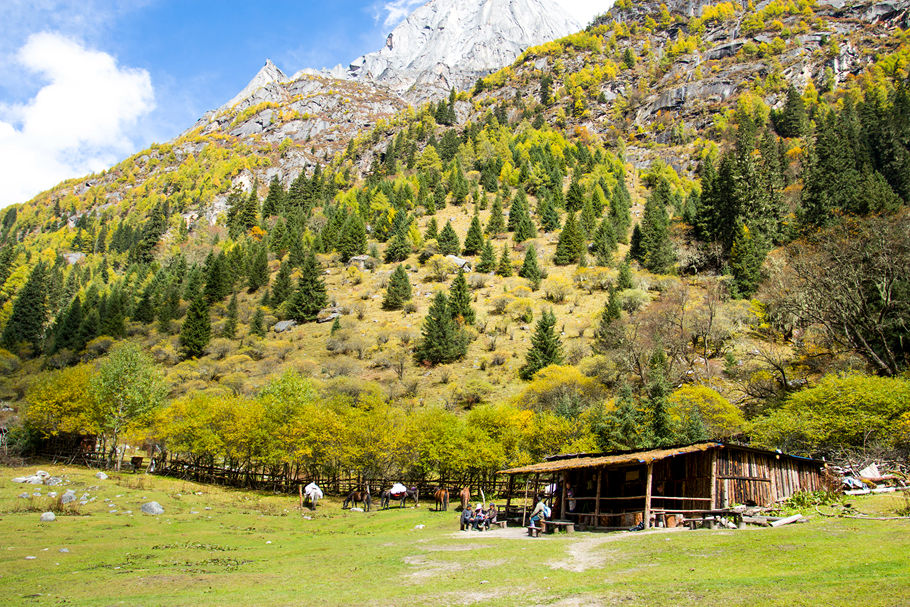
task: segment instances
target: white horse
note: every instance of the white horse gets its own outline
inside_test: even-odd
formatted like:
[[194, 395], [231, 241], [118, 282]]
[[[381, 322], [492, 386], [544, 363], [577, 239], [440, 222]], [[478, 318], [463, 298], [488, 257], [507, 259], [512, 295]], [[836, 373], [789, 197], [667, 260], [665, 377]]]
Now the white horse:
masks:
[[304, 488], [305, 501], [309, 503], [311, 510], [316, 510], [317, 502], [324, 497], [323, 491], [317, 486], [315, 482], [312, 482]]

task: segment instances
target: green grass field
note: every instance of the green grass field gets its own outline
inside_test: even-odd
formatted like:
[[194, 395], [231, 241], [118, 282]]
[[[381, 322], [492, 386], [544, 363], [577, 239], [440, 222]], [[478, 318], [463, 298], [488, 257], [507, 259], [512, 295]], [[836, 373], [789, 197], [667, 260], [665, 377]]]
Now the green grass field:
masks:
[[[236, 491], [156, 477], [126, 474], [99, 481], [89, 469], [54, 467], [42, 468], [69, 481], [65, 487], [40, 487], [42, 495], [71, 488], [96, 498], [77, 512], [60, 513], [53, 523], [38, 522], [52, 499], [16, 497], [37, 487], [10, 482], [13, 477], [35, 473], [35, 469], [0, 468], [0, 605], [561, 605], [907, 605], [910, 601], [910, 521], [870, 521], [813, 517], [811, 522], [774, 529], [593, 534], [529, 539], [519, 530], [459, 533], [456, 512], [436, 513], [428, 502], [414, 508], [365, 513], [342, 511], [338, 500], [326, 500], [315, 513], [298, 511], [295, 497]], [[853, 500], [861, 511], [884, 515], [903, 505], [903, 497], [892, 495]], [[166, 514], [156, 517], [140, 514], [141, 503], [153, 500], [162, 504]]]

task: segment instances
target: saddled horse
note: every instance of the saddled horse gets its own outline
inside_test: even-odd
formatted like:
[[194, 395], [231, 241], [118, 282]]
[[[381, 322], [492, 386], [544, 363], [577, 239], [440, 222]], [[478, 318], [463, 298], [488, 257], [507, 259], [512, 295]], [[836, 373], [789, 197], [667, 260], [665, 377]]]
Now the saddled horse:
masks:
[[471, 493], [469, 486], [465, 486], [460, 492], [459, 495], [461, 503], [461, 507], [462, 511], [466, 509], [470, 508]]
[[411, 488], [399, 493], [392, 493], [391, 490], [386, 490], [381, 493], [381, 509], [389, 509], [391, 499], [400, 500], [400, 507], [404, 508], [407, 500], [409, 498], [414, 501], [415, 507], [419, 507], [419, 496], [417, 488]]
[[449, 504], [449, 492], [447, 488], [441, 486], [436, 490], [434, 494], [435, 502], [435, 510], [438, 511], [442, 510], [447, 511]]
[[350, 492], [343, 502], [342, 510], [351, 506], [356, 507], [357, 503], [360, 502], [364, 504], [364, 510], [369, 513], [371, 506], [371, 495], [368, 487], [363, 491], [357, 490]]

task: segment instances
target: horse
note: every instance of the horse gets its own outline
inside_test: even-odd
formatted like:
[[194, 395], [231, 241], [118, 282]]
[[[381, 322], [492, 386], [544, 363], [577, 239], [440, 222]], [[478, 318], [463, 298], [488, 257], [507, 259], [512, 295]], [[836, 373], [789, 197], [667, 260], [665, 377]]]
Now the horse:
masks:
[[357, 507], [356, 506], [358, 502], [362, 502], [364, 505], [364, 510], [369, 513], [371, 506], [371, 495], [368, 487], [363, 491], [357, 490], [350, 492], [343, 502], [342, 509], [347, 509], [349, 505]]
[[444, 487], [440, 486], [434, 494], [435, 502], [436, 503], [435, 510], [438, 511], [442, 510], [447, 511], [449, 504], [449, 491]]
[[459, 495], [461, 502], [461, 507], [462, 511], [470, 508], [471, 493], [469, 486], [465, 486], [460, 492]]
[[411, 489], [407, 489], [404, 493], [393, 494], [390, 490], [386, 490], [381, 493], [381, 509], [388, 509], [390, 506], [390, 501], [393, 499], [400, 500], [400, 507], [404, 508], [408, 498], [413, 499], [416, 507], [419, 507], [419, 496], [418, 491], [415, 487]]
[[315, 511], [317, 506], [318, 500], [324, 497], [322, 490], [317, 486], [315, 482], [312, 482], [302, 489], [300, 506], [303, 507], [304, 503], [308, 503], [311, 510]]

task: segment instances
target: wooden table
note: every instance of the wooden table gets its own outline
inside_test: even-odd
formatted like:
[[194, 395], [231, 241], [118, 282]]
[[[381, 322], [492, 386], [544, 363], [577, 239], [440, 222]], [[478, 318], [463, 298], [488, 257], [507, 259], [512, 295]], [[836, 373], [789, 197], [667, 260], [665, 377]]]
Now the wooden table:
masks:
[[554, 532], [560, 529], [564, 530], [568, 534], [574, 533], [574, 529], [575, 523], [571, 521], [561, 520], [549, 520], [551, 521], [541, 520], [540, 525], [545, 533], [549, 533]]

